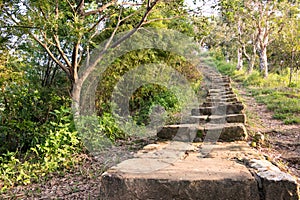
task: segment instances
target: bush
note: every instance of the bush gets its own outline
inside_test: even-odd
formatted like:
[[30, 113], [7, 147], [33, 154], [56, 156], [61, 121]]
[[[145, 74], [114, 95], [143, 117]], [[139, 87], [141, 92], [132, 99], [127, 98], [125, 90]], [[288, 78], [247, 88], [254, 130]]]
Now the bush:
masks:
[[55, 116], [55, 120], [50, 122], [47, 126], [49, 133], [43, 135], [43, 141], [27, 150], [25, 154], [21, 154], [19, 151], [3, 153], [0, 157], [0, 171], [1, 177], [0, 184], [2, 187], [2, 191], [6, 190], [9, 187], [17, 185], [29, 184], [29, 183], [37, 181], [41, 177], [46, 176], [47, 174], [64, 168], [68, 168], [79, 160], [73, 155], [75, 155], [82, 150], [82, 145], [75, 130], [72, 115], [69, 109], [63, 107], [59, 110], [55, 110], [54, 114]]
[[41, 138], [43, 138], [48, 131], [46, 124], [51, 120], [55, 120], [55, 116], [50, 114], [54, 110], [59, 110], [61, 106], [65, 106], [69, 104], [70, 100], [62, 96], [58, 96], [56, 91], [50, 88], [37, 87], [29, 84], [22, 85], [9, 84], [3, 94], [3, 98], [0, 97], [0, 106], [3, 105], [2, 109], [0, 109], [0, 147], [0, 153], [7, 151], [18, 151], [25, 152], [36, 144], [40, 142]]
[[263, 80], [259, 72], [258, 71], [254, 71], [249, 75], [247, 76], [243, 82], [244, 85], [247, 86], [254, 86], [252, 85], [258, 86], [262, 86], [264, 81]]

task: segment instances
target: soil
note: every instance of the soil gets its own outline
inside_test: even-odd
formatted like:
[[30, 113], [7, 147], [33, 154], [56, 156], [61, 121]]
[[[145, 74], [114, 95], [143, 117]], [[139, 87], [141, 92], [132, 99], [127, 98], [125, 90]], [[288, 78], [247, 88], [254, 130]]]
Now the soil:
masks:
[[279, 167], [286, 170], [299, 179], [300, 175], [300, 125], [296, 124], [286, 125], [281, 120], [273, 119], [273, 112], [267, 109], [266, 105], [256, 102], [250, 91], [238, 85], [236, 86], [243, 101], [246, 106], [247, 115], [248, 119], [248, 124], [247, 128], [249, 133], [253, 136], [259, 132], [264, 135], [265, 141], [257, 145], [257, 149], [261, 152], [271, 161]]

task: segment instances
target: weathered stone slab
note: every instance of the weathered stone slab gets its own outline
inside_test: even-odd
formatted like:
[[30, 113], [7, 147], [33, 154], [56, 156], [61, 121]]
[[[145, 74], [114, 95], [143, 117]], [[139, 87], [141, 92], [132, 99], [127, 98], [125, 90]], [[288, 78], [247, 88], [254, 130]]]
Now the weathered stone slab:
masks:
[[200, 124], [207, 123], [208, 121], [208, 115], [202, 115], [200, 116], [191, 116], [187, 121], [187, 123], [194, 124]]
[[212, 92], [208, 92], [207, 94], [208, 98], [210, 96], [218, 96], [227, 95], [231, 95], [235, 93], [231, 91], [225, 91], [223, 92], [217, 92], [219, 93]]
[[218, 141], [226, 141], [226, 142], [242, 140], [246, 140], [248, 136], [247, 132], [244, 125], [241, 123], [225, 123], [223, 124], [209, 124], [205, 125], [204, 129], [204, 133], [203, 135], [207, 141], [214, 141], [216, 140], [216, 136], [220, 136], [218, 138]]
[[224, 105], [237, 104], [242, 104], [241, 102], [237, 101], [232, 101], [232, 102], [222, 99], [215, 99], [212, 101], [207, 101], [202, 103], [202, 107], [211, 107]]
[[266, 160], [262, 160], [252, 159], [249, 164], [250, 166], [251, 167], [255, 169], [256, 176], [259, 178], [259, 186], [263, 191], [264, 199], [267, 200], [283, 199], [296, 200], [300, 199], [299, 194], [299, 186], [296, 181], [294, 177], [289, 174], [286, 173], [281, 171], [278, 167], [274, 166], [273, 164]]
[[227, 92], [232, 92], [232, 88], [231, 87], [229, 88], [224, 88], [212, 89], [208, 89], [209, 94], [210, 93], [216, 93], [225, 92], [229, 91]]
[[236, 102], [236, 103], [227, 104], [223, 105], [223, 104], [217, 106], [211, 107], [201, 107], [197, 109], [192, 109], [191, 113], [193, 114], [191, 115], [207, 115], [224, 114], [241, 114], [243, 109], [244, 109], [244, 105], [240, 103]]
[[210, 97], [206, 98], [206, 102], [233, 102], [233, 103], [238, 101], [239, 100], [235, 97], [226, 97], [220, 96], [222, 97]]
[[210, 80], [219, 81], [227, 82], [231, 82], [231, 81], [230, 77], [226, 76], [224, 76], [217, 74], [214, 72], [212, 72], [212, 74], [206, 77]]
[[170, 140], [187, 141], [193, 141], [196, 136], [197, 130], [199, 130], [200, 127], [196, 125], [192, 124], [180, 124], [178, 125], [170, 125], [162, 127], [158, 132], [157, 135], [158, 138]]
[[210, 124], [200, 125], [198, 126], [189, 124], [173, 125], [163, 126], [157, 134], [157, 137], [163, 139], [182, 141], [193, 141], [196, 137], [196, 136], [209, 141], [230, 141], [243, 140], [247, 139], [247, 132], [243, 124], [239, 123], [226, 123], [225, 120], [223, 124]]
[[208, 122], [215, 123], [223, 123], [224, 121], [228, 123], [246, 123], [246, 115], [244, 114], [231, 114], [227, 115], [212, 115], [192, 116], [191, 117], [190, 123], [204, 123]]
[[[152, 159], [141, 158], [132, 160], [126, 164], [121, 164], [112, 168], [103, 174], [101, 180], [100, 195], [100, 199], [115, 200], [129, 200], [142, 199], [173, 200], [193, 199], [194, 200], [221, 200], [225, 199], [236, 200], [259, 200], [257, 184], [254, 178], [245, 166], [229, 160], [212, 158], [199, 159], [196, 153], [191, 153], [185, 158], [169, 163], [149, 161]], [[132, 173], [140, 166], [148, 166], [153, 164], [153, 171], [143, 173], [143, 172]]]
[[230, 88], [231, 86], [231, 84], [229, 83], [223, 82], [219, 82], [215, 81], [217, 82], [211, 81], [212, 82], [208, 84], [209, 87], [213, 89], [220, 88], [220, 89], [225, 88]]

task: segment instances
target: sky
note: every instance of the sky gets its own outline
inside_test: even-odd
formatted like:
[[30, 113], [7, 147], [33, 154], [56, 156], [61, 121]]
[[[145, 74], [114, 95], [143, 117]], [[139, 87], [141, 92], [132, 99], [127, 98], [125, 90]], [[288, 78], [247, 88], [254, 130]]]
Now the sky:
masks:
[[197, 0], [196, 6], [193, 2], [193, 0], [185, 0], [185, 3], [189, 6], [194, 9], [198, 7], [202, 8], [203, 15], [207, 16], [216, 15], [217, 13], [217, 11], [211, 8], [211, 6], [216, 4], [217, 2], [217, 0], [205, 0], [205, 3], [201, 2], [201, 4], [199, 0]]

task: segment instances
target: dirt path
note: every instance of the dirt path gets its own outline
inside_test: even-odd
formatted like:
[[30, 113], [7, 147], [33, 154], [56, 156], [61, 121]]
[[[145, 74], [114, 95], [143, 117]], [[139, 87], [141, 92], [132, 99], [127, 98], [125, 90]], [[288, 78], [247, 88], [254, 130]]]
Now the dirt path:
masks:
[[273, 161], [274, 161], [279, 165], [286, 166], [291, 173], [299, 178], [300, 176], [300, 125], [285, 125], [282, 121], [278, 120], [272, 118], [273, 112], [268, 110], [267, 109], [266, 105], [262, 104], [256, 102], [254, 98], [251, 94], [251, 92], [241, 86], [237, 85], [235, 86], [239, 91], [239, 93], [243, 100], [246, 105], [247, 115], [249, 119], [248, 128], [249, 132], [253, 134], [260, 132], [265, 135], [265, 144], [258, 147], [259, 150]]

